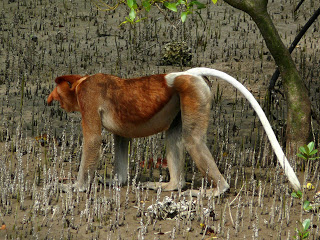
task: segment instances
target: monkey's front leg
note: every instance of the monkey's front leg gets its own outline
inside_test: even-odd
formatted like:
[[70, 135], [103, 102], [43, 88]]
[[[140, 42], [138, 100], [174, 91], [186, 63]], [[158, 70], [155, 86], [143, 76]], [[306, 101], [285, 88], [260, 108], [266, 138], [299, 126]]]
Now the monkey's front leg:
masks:
[[83, 150], [81, 159], [80, 168], [78, 174], [77, 181], [73, 186], [74, 188], [78, 188], [80, 192], [81, 191], [85, 191], [90, 183], [92, 182], [97, 165], [100, 153], [101, 140], [101, 136], [96, 135], [94, 136], [90, 136], [89, 138], [83, 139]]
[[86, 121], [86, 119], [82, 119], [83, 139], [83, 147], [81, 160], [80, 167], [78, 174], [77, 180], [73, 187], [79, 189], [79, 191], [85, 191], [90, 183], [91, 183], [94, 177], [95, 170], [96, 170], [100, 154], [100, 149], [102, 140], [101, 133], [101, 125], [100, 121], [94, 121], [91, 118], [90, 121]]

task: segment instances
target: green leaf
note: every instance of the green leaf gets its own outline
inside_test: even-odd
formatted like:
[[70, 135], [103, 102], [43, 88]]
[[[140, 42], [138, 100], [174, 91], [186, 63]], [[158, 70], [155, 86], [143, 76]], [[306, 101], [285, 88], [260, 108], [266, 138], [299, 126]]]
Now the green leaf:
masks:
[[299, 189], [297, 192], [298, 197], [301, 198], [302, 197], [302, 193]]
[[127, 0], [127, 4], [130, 9], [137, 9], [138, 6], [137, 5], [136, 0]]
[[302, 239], [304, 239], [308, 238], [308, 237], [310, 233], [311, 232], [307, 232], [303, 234]]
[[299, 189], [297, 192], [293, 192], [292, 191], [291, 196], [295, 198], [299, 198], [299, 200], [302, 196], [302, 193]]
[[142, 18], [141, 18], [135, 21], [135, 23], [137, 23], [141, 21], [146, 19], [146, 17]]
[[190, 6], [197, 5], [198, 10], [199, 9], [202, 9], [206, 7], [206, 5], [197, 1], [192, 1], [191, 3], [190, 1]]
[[120, 26], [129, 22], [130, 21], [124, 21], [118, 26]]
[[181, 14], [181, 18], [182, 22], [185, 22], [186, 19], [188, 14], [190, 13], [187, 12], [182, 12]]
[[310, 156], [316, 154], [318, 151], [319, 150], [315, 149], [310, 152]]
[[310, 202], [306, 200], [305, 200], [303, 204], [303, 208], [306, 209], [310, 204]]
[[215, 5], [217, 2], [217, 0], [212, 0], [212, 1]]
[[299, 147], [299, 151], [302, 153], [307, 154], [305, 147]]
[[310, 152], [313, 150], [314, 146], [314, 142], [310, 142], [308, 145], [308, 148]]
[[300, 153], [298, 153], [297, 156], [304, 159], [307, 159], [305, 156]]
[[127, 0], [127, 3], [128, 7], [132, 9], [134, 4], [134, 0]]
[[142, 2], [142, 4], [146, 11], [149, 12], [151, 7], [150, 1], [146, 0]]
[[132, 7], [129, 14], [129, 17], [132, 22], [133, 20], [134, 22], [134, 20], [136, 17], [136, 13], [134, 9]]
[[172, 11], [177, 12], [176, 3], [172, 3], [166, 2], [164, 4], [165, 7]]
[[305, 219], [302, 224], [304, 230], [307, 230], [310, 226], [310, 219]]
[[312, 206], [309, 206], [305, 209], [304, 210], [308, 212], [308, 211], [312, 210]]
[[130, 18], [126, 17], [124, 18], [128, 21], [125, 22], [129, 22], [132, 23], [132, 20]]

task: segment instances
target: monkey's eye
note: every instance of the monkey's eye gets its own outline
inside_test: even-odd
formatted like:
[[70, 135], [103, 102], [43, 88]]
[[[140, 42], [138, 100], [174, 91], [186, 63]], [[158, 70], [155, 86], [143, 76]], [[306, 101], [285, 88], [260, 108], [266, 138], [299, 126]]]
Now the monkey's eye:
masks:
[[72, 83], [68, 81], [67, 82], [69, 86], [69, 88], [72, 88]]

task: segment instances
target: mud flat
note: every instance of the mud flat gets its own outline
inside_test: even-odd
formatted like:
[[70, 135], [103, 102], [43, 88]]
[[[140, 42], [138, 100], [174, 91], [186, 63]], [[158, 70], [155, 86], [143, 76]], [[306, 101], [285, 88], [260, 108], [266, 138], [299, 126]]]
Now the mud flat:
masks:
[[[290, 160], [297, 172], [301, 183], [310, 182], [315, 187], [311, 190], [305, 189], [302, 200], [291, 197], [292, 190], [275, 160], [260, 124], [248, 103], [231, 86], [211, 78], [213, 97], [212, 116], [208, 136], [208, 144], [219, 167], [232, 186], [230, 192], [218, 198], [200, 195], [196, 199], [181, 195], [181, 191], [173, 192], [150, 191], [140, 187], [144, 181], [167, 181], [169, 177], [165, 164], [158, 169], [156, 163], [163, 163], [164, 150], [162, 134], [134, 141], [130, 154], [130, 184], [126, 186], [105, 186], [102, 180], [112, 176], [112, 136], [105, 131], [97, 179], [91, 190], [83, 193], [69, 191], [63, 194], [58, 187], [60, 181], [71, 182], [76, 177], [81, 155], [82, 135], [80, 125], [80, 115], [75, 113], [67, 114], [59, 109], [58, 104], [46, 106], [46, 98], [53, 88], [55, 77], [66, 74], [91, 74], [99, 72], [115, 74], [124, 77], [131, 77], [182, 70], [199, 66], [215, 68], [226, 72], [243, 82], [263, 106], [267, 86], [276, 66], [255, 25], [248, 16], [228, 6], [221, 1], [216, 5], [211, 4], [201, 12], [202, 19], [196, 14], [190, 17], [183, 26], [177, 16], [169, 14], [173, 26], [155, 10], [149, 14], [150, 18], [135, 26], [119, 25], [124, 20], [128, 10], [123, 5], [113, 14], [98, 10], [93, 1], [5, 0], [0, 3], [1, 8], [0, 15], [0, 154], [0, 239], [211, 239], [215, 237], [222, 239], [252, 238], [257, 239], [291, 239], [297, 234], [298, 220], [311, 219], [310, 239], [319, 239], [319, 210], [304, 211], [302, 205], [304, 199], [316, 205], [316, 193], [319, 189], [319, 161], [312, 162], [306, 172], [302, 172], [300, 162]], [[315, 109], [320, 109], [319, 93], [320, 45], [319, 20], [311, 28], [293, 53], [294, 59], [307, 86]], [[292, 14], [297, 1], [282, 0], [269, 3], [269, 10], [285, 43], [289, 45], [301, 27], [320, 5], [318, 1], [306, 1], [297, 13]], [[190, 49], [192, 58], [187, 66], [161, 66], [161, 54], [166, 43], [183, 40]], [[278, 86], [278, 102], [272, 107], [272, 125], [281, 142], [285, 127], [285, 103], [281, 95], [282, 89]], [[211, 187], [201, 176], [187, 154], [186, 159], [186, 176], [188, 188]], [[319, 126], [313, 122], [314, 136], [317, 147], [319, 143]], [[153, 158], [156, 164], [146, 164]]]

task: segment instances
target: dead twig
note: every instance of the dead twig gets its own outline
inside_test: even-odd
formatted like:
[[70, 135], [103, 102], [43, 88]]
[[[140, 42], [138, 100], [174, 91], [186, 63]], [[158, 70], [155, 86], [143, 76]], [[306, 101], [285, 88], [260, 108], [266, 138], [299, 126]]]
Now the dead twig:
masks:
[[236, 199], [237, 199], [241, 192], [244, 186], [244, 184], [243, 184], [240, 190], [239, 191], [239, 192], [235, 198], [233, 199], [229, 205], [230, 207]]

